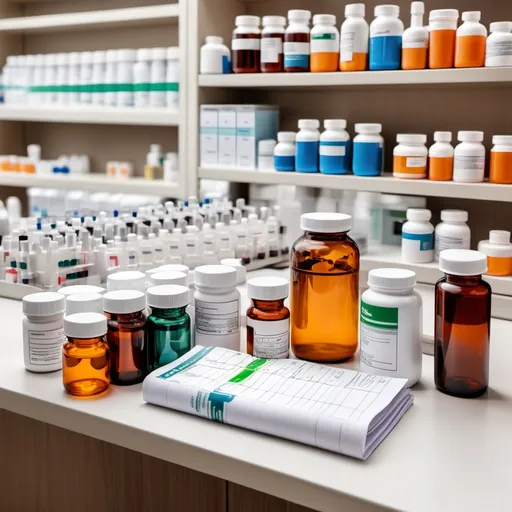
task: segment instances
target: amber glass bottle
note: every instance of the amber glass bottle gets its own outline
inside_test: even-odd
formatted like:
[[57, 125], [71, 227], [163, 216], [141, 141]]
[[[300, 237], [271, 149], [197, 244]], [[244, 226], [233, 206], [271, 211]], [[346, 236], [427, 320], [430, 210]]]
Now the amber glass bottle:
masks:
[[234, 73], [256, 73], [260, 71], [260, 45], [261, 41], [260, 18], [256, 16], [237, 16], [235, 23], [237, 28], [233, 31], [232, 42], [232, 68]]
[[263, 28], [261, 36], [261, 72], [268, 73], [283, 72], [283, 47], [286, 18], [282, 16], [265, 16], [263, 19]]
[[107, 320], [104, 315], [97, 313], [78, 313], [64, 317], [64, 330], [67, 340], [63, 347], [63, 384], [66, 391], [72, 395], [84, 397], [91, 396], [104, 392], [109, 388], [109, 355], [108, 346], [105, 342], [105, 335], [107, 331]]
[[148, 372], [148, 349], [146, 341], [146, 318], [143, 312], [145, 305], [145, 297], [142, 292], [134, 290], [121, 290], [106, 293], [103, 297], [105, 314], [108, 319], [108, 327], [107, 340], [110, 350], [111, 372], [111, 380], [114, 385], [129, 385], [142, 382]]
[[308, 72], [310, 69], [310, 29], [309, 25], [311, 17], [311, 12], [306, 10], [289, 10], [288, 15], [289, 25], [285, 31], [284, 46], [284, 70], [287, 72]]
[[475, 251], [454, 249], [440, 252], [439, 267], [446, 275], [436, 284], [435, 303], [435, 383], [438, 390], [454, 396], [469, 398], [477, 397], [485, 393], [488, 387], [491, 298], [491, 289], [488, 283], [482, 280], [481, 276], [487, 269], [485, 254]]
[[292, 249], [291, 262], [291, 347], [297, 357], [313, 361], [325, 362], [346, 360], [353, 356], [358, 346], [359, 272], [360, 255], [357, 245], [347, 234], [351, 227], [351, 216], [337, 213], [310, 213], [301, 216], [301, 227], [306, 233], [296, 241]]

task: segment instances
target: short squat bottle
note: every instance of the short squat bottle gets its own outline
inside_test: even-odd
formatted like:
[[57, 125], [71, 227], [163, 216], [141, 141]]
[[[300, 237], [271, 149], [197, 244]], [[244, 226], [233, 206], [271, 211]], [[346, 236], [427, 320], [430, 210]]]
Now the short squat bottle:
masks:
[[106, 293], [103, 297], [105, 314], [108, 319], [108, 330], [107, 339], [110, 350], [111, 368], [111, 375], [112, 383], [118, 385], [128, 385], [140, 383], [148, 373], [147, 365], [146, 318], [143, 312], [146, 304], [144, 293], [134, 290], [120, 290]]
[[452, 133], [445, 131], [436, 131], [434, 134], [434, 139], [435, 143], [429, 148], [429, 179], [435, 181], [448, 181], [452, 179], [453, 175], [454, 147], [451, 145], [452, 137]]
[[487, 261], [488, 269], [487, 274], [494, 276], [512, 276], [512, 251], [511, 234], [509, 231], [501, 230], [491, 230], [489, 234], [489, 239], [487, 240], [480, 241], [478, 245], [478, 250], [487, 256]]
[[233, 32], [232, 45], [232, 68], [235, 73], [255, 73], [260, 71], [260, 44], [261, 40], [260, 19], [258, 16], [237, 16], [235, 21], [236, 27]]
[[499, 67], [501, 66], [508, 67], [512, 66], [512, 22], [508, 21], [504, 21], [502, 22], [495, 22], [490, 24], [490, 34], [487, 39], [486, 46], [486, 52], [485, 67]]
[[262, 21], [263, 27], [261, 38], [261, 72], [267, 73], [278, 72], [283, 72], [284, 68], [283, 48], [286, 19], [284, 16], [265, 16]]
[[446, 275], [437, 282], [435, 293], [435, 384], [438, 390], [457, 397], [470, 398], [481, 396], [488, 389], [491, 298], [492, 291], [489, 284], [482, 279], [482, 275], [487, 271], [487, 263], [485, 255], [477, 251], [451, 249], [440, 253], [439, 269]]
[[186, 308], [190, 302], [190, 292], [188, 287], [180, 285], [161, 285], [148, 288], [147, 293], [147, 302], [151, 310], [147, 326], [148, 330], [149, 360], [149, 369], [152, 371], [172, 362], [181, 357], [191, 349], [191, 324], [190, 317], [186, 312]]
[[331, 14], [318, 14], [313, 17], [313, 27], [311, 31], [311, 63], [310, 61], [311, 72], [334, 72], [338, 70], [339, 66], [339, 54], [340, 46], [338, 29], [336, 27], [336, 17]]
[[425, 263], [433, 261], [434, 257], [434, 228], [430, 221], [432, 215], [429, 209], [409, 208], [407, 211], [407, 221], [402, 227], [402, 261], [405, 263]]
[[200, 74], [227, 74], [231, 73], [231, 53], [228, 47], [224, 45], [224, 41], [222, 37], [212, 35], [205, 38], [205, 44], [201, 47], [200, 56]]
[[426, 178], [427, 174], [427, 159], [428, 151], [426, 146], [427, 136], [423, 134], [398, 134], [397, 139], [398, 145], [394, 148], [393, 155], [393, 176], [398, 178], [407, 179], [419, 179]]
[[453, 181], [458, 182], [466, 182], [470, 183], [477, 182], [483, 182], [485, 173], [485, 155], [486, 151], [483, 143], [484, 133], [481, 131], [459, 131], [457, 137], [460, 142], [456, 147], [454, 151], [454, 158]]
[[319, 164], [320, 172], [327, 174], [347, 174], [351, 168], [350, 161], [350, 137], [346, 129], [346, 120], [342, 119], [328, 119], [324, 120], [325, 131], [320, 135], [319, 158]]
[[290, 172], [295, 171], [296, 136], [296, 132], [279, 132], [277, 136], [278, 142], [274, 149], [274, 168], [278, 171]]
[[100, 394], [108, 389], [110, 384], [109, 369], [109, 350], [105, 338], [107, 331], [107, 319], [104, 315], [97, 313], [78, 313], [64, 317], [64, 330], [67, 340], [63, 347], [63, 384], [66, 391], [72, 395], [84, 397]]
[[442, 222], [437, 225], [435, 229], [435, 259], [438, 260], [441, 251], [449, 249], [470, 249], [471, 231], [467, 224], [468, 218], [468, 212], [462, 210], [446, 209], [441, 211], [440, 217]]
[[288, 20], [289, 24], [285, 31], [284, 54], [284, 70], [287, 72], [306, 72], [310, 70], [310, 26], [311, 12], [307, 10], [290, 10], [288, 13]]
[[299, 358], [319, 362], [348, 360], [356, 352], [358, 344], [359, 284], [359, 272], [360, 256], [357, 244], [347, 235], [352, 226], [352, 218], [348, 215], [337, 213], [310, 213], [301, 215], [301, 228], [306, 232], [293, 245], [291, 259], [291, 346], [294, 353]]
[[247, 353], [259, 358], [278, 359], [287, 358], [289, 354], [290, 326], [290, 313], [283, 301], [288, 297], [289, 285], [287, 279], [276, 277], [257, 277], [249, 280], [247, 284], [248, 296], [252, 303], [247, 312]]

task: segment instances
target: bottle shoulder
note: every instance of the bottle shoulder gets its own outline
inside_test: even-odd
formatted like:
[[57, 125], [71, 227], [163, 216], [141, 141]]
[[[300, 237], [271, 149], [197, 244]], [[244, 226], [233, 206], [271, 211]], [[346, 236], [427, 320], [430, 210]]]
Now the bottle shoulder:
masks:
[[369, 25], [367, 21], [362, 17], [350, 17], [345, 19], [341, 26], [341, 33], [351, 31], [353, 30], [368, 34], [369, 30]]
[[338, 30], [336, 26], [324, 24], [319, 24], [312, 27], [311, 31], [311, 35], [324, 34], [339, 34]]
[[484, 145], [479, 142], [460, 142], [455, 148], [454, 155], [460, 155], [464, 153], [471, 153], [480, 155], [484, 156], [486, 151]]
[[288, 308], [284, 306], [278, 309], [271, 311], [264, 311], [255, 307], [256, 306], [250, 306], [247, 311], [247, 317], [248, 319], [264, 321], [270, 321], [285, 320], [290, 318], [290, 312]]
[[427, 40], [429, 35], [428, 30], [426, 27], [409, 27], [404, 30], [403, 37], [404, 42], [405, 42], [410, 39], [423, 39]]
[[457, 37], [470, 36], [487, 36], [487, 31], [486, 27], [482, 24], [478, 22], [464, 22], [457, 30]]
[[442, 142], [436, 142], [430, 147], [429, 151], [429, 155], [433, 157], [453, 157], [454, 152], [454, 148], [450, 143]]
[[410, 145], [401, 143], [395, 146], [393, 153], [396, 156], [425, 156], [429, 153], [426, 145]]
[[403, 232], [415, 234], [428, 234], [434, 232], [434, 227], [431, 222], [427, 221], [408, 221], [403, 224], [402, 229]]
[[346, 130], [334, 130], [328, 129], [322, 132], [320, 137], [320, 141], [345, 141], [350, 140], [350, 136]]
[[489, 296], [493, 293], [491, 287], [487, 282], [480, 278], [476, 283], [469, 279], [464, 283], [463, 277], [459, 282], [451, 282], [447, 280], [446, 276], [443, 276], [436, 284], [436, 293], [441, 292], [444, 294], [452, 295], [475, 296]]
[[368, 289], [361, 295], [361, 301], [373, 306], [393, 308], [394, 307], [404, 307], [415, 308], [419, 310], [422, 306], [423, 302], [420, 294], [414, 290], [402, 294], [384, 293], [372, 289]]

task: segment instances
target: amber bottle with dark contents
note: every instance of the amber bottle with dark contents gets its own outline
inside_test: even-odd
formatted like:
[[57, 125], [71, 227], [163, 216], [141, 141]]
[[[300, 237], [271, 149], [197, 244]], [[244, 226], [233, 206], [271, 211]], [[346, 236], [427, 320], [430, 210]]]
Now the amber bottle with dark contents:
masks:
[[234, 73], [256, 73], [260, 71], [260, 57], [261, 59], [260, 45], [261, 41], [260, 18], [256, 16], [237, 16], [235, 23], [237, 28], [233, 31], [232, 42], [232, 68]]
[[289, 25], [285, 31], [284, 48], [284, 71], [289, 72], [308, 72], [310, 69], [310, 29], [309, 25], [311, 17], [311, 12], [306, 10], [289, 10], [288, 15]]
[[289, 353], [290, 310], [283, 304], [289, 293], [289, 284], [287, 280], [279, 277], [268, 276], [270, 277], [259, 277], [250, 279], [247, 284], [248, 296], [253, 304], [247, 311], [247, 352], [255, 357], [272, 359], [287, 358]]
[[107, 340], [110, 351], [111, 373], [111, 383], [118, 385], [129, 385], [142, 382], [148, 372], [148, 349], [146, 339], [146, 318], [143, 312], [145, 305], [145, 297], [142, 292], [133, 290], [120, 290], [106, 293], [103, 297], [105, 314], [108, 319], [108, 327]]
[[109, 375], [109, 353], [108, 346], [105, 341], [105, 335], [107, 331], [107, 320], [104, 315], [97, 313], [77, 313], [64, 317], [64, 330], [67, 340], [63, 347], [63, 384], [66, 391], [74, 396], [85, 397], [96, 395], [106, 391], [109, 387], [110, 382]]
[[283, 48], [286, 18], [282, 16], [265, 16], [263, 19], [263, 28], [261, 36], [261, 72], [266, 73], [283, 72], [284, 61], [283, 56]]
[[435, 300], [435, 383], [438, 390], [454, 396], [469, 398], [477, 397], [485, 393], [488, 387], [489, 369], [490, 318], [491, 310], [491, 288], [487, 282], [483, 281], [481, 275], [486, 272], [487, 267], [485, 254], [475, 251], [454, 249], [441, 251], [439, 261], [439, 267], [446, 275], [436, 283]]
[[360, 258], [358, 246], [347, 234], [351, 227], [351, 216], [337, 213], [310, 213], [301, 216], [301, 227], [306, 233], [296, 241], [292, 249], [291, 263], [291, 347], [297, 357], [311, 361], [326, 362], [342, 361], [351, 358], [357, 350], [358, 342], [359, 282], [359, 268]]

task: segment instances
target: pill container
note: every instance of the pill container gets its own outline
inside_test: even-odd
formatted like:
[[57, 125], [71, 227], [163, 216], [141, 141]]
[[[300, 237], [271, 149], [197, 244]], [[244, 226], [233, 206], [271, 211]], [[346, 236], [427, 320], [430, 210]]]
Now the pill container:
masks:
[[429, 17], [429, 30], [430, 34], [429, 41], [429, 68], [433, 69], [450, 68], [454, 67], [455, 51], [455, 45], [457, 26], [457, 22], [459, 15], [458, 9], [440, 9], [431, 11]]
[[93, 54], [92, 86], [92, 105], [104, 105], [105, 99], [105, 79], [106, 57], [106, 51], [95, 51]]
[[490, 156], [490, 171], [489, 180], [494, 183], [508, 184], [512, 184], [512, 136], [494, 135], [492, 140], [493, 144]]
[[134, 76], [134, 65], [136, 61], [137, 54], [136, 50], [130, 49], [119, 49], [116, 54], [117, 59], [116, 100], [116, 105], [120, 107], [130, 107], [134, 105], [134, 94], [133, 90]]
[[483, 67], [485, 63], [486, 48], [487, 30], [485, 26], [479, 23], [481, 15], [480, 11], [462, 12], [462, 19], [464, 23], [457, 29], [456, 37], [455, 58], [455, 68]]
[[296, 147], [295, 168], [297, 172], [313, 173], [319, 171], [319, 149], [320, 133], [318, 129], [320, 125], [319, 120], [313, 119], [301, 119], [298, 123], [299, 131], [296, 136]]
[[231, 53], [228, 47], [224, 45], [224, 41], [222, 37], [212, 35], [205, 38], [205, 44], [201, 47], [200, 56], [200, 74], [226, 74], [231, 73]]
[[484, 180], [485, 168], [485, 148], [482, 143], [484, 135], [483, 131], [459, 131], [457, 137], [460, 142], [456, 147], [454, 153], [454, 160], [453, 181], [458, 182], [481, 182]]
[[235, 21], [236, 27], [233, 32], [231, 49], [232, 51], [232, 68], [235, 73], [252, 73], [259, 72], [260, 68], [260, 44], [261, 40], [260, 19], [258, 16], [237, 16]]
[[423, 134], [398, 134], [397, 139], [398, 145], [394, 148], [393, 157], [393, 176], [398, 178], [413, 179], [417, 179], [426, 178], [427, 174], [427, 159], [428, 151], [426, 145], [427, 136]]
[[283, 46], [284, 58], [284, 70], [287, 72], [305, 72], [310, 70], [310, 29], [309, 25], [311, 17], [311, 12], [307, 10], [290, 10], [288, 13], [288, 26], [285, 32], [285, 41]]
[[436, 283], [435, 294], [435, 327], [434, 376], [437, 389], [447, 394], [459, 397], [470, 398], [481, 396], [488, 389], [491, 300], [491, 286], [481, 278], [488, 268], [485, 255], [477, 251], [451, 249], [440, 253], [439, 269], [446, 275]]
[[451, 144], [452, 136], [452, 132], [436, 131], [434, 134], [434, 139], [435, 143], [429, 148], [429, 179], [436, 181], [448, 181], [452, 179], [453, 173], [454, 147]]
[[402, 69], [407, 70], [425, 69], [427, 65], [428, 39], [429, 35], [428, 31], [428, 27], [423, 26], [424, 3], [420, 1], [415, 1], [411, 3], [411, 26], [404, 31], [402, 43], [402, 60], [401, 65]]
[[362, 3], [350, 4], [345, 6], [345, 20], [341, 26], [340, 35], [340, 71], [363, 71], [367, 69], [368, 63], [368, 52], [369, 26], [365, 19], [365, 5]]
[[489, 234], [489, 240], [481, 241], [478, 246], [478, 250], [487, 256], [488, 275], [499, 276], [512, 276], [512, 251], [511, 234], [509, 231], [499, 230], [492, 230]]
[[431, 210], [414, 208], [407, 209], [407, 221], [402, 227], [402, 261], [405, 263], [427, 263], [433, 261], [434, 257], [434, 226], [430, 223], [431, 215]]
[[496, 22], [490, 24], [490, 35], [487, 37], [485, 67], [512, 66], [512, 22], [508, 21]]
[[347, 174], [350, 169], [350, 137], [346, 129], [346, 120], [340, 119], [327, 119], [323, 121], [325, 130], [320, 136], [319, 157], [319, 167], [321, 173], [328, 174]]
[[352, 225], [352, 218], [348, 215], [337, 213], [319, 213], [307, 213], [301, 216], [301, 228], [305, 233], [293, 245], [291, 257], [291, 347], [296, 357], [313, 361], [337, 361], [349, 359], [357, 351], [358, 339], [359, 287], [359, 268], [360, 258], [358, 246], [348, 235]]
[[282, 72], [284, 69], [283, 47], [286, 22], [286, 18], [282, 16], [265, 16], [262, 21], [263, 25], [263, 29], [261, 35], [261, 62], [260, 64], [261, 72], [267, 73], [276, 72]]
[[166, 67], [166, 82], [165, 86], [166, 90], [166, 107], [177, 110], [179, 109], [179, 101], [180, 93], [179, 89], [180, 83], [180, 65], [181, 55], [179, 47], [168, 47], [166, 51], [167, 66]]
[[279, 132], [277, 136], [278, 142], [274, 149], [274, 166], [275, 170], [288, 172], [295, 171], [295, 159], [296, 147], [295, 143], [296, 139], [296, 132]]
[[313, 27], [311, 31], [310, 54], [310, 66], [311, 72], [333, 72], [338, 70], [339, 66], [339, 60], [340, 42], [338, 29], [336, 27], [336, 17], [331, 14], [318, 14], [313, 17]]
[[274, 167], [274, 150], [276, 146], [276, 141], [271, 139], [267, 140], [260, 140], [258, 143], [258, 169], [263, 170], [272, 170]]
[[442, 222], [437, 225], [435, 229], [435, 259], [439, 261], [439, 255], [441, 251], [449, 249], [470, 249], [471, 233], [469, 226], [467, 224], [468, 216], [468, 212], [461, 210], [453, 210], [447, 209], [441, 211], [440, 217]]
[[400, 69], [401, 60], [402, 37], [404, 30], [404, 26], [402, 22], [399, 18], [399, 6], [393, 5], [381, 5], [375, 7], [374, 12], [375, 17], [370, 26], [369, 64], [370, 70], [395, 70]]
[[382, 173], [383, 167], [384, 140], [381, 135], [382, 125], [378, 123], [356, 123], [355, 130], [358, 134], [353, 141], [353, 152], [352, 169], [355, 175], [360, 176], [377, 176]]
[[151, 107], [161, 108], [166, 106], [166, 69], [167, 49], [162, 47], [152, 48], [152, 58], [150, 68], [150, 85], [149, 102]]
[[404, 269], [385, 268], [371, 270], [368, 275], [368, 289], [362, 294], [360, 320], [360, 371], [381, 376], [407, 379], [407, 388], [418, 382], [421, 376], [422, 366], [423, 312], [421, 295], [414, 290], [417, 275], [412, 271]]

